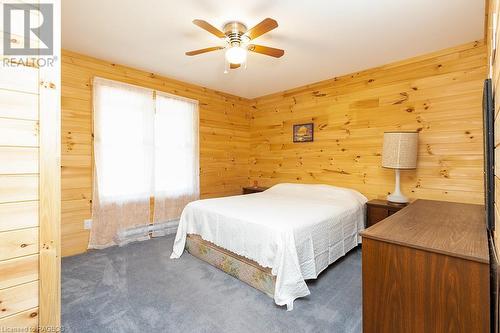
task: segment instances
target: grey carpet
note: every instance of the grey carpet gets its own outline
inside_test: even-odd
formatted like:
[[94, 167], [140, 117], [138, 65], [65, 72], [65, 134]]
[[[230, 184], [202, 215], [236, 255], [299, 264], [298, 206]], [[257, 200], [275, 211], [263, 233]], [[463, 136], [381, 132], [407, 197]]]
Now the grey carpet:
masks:
[[63, 259], [62, 266], [62, 322], [66, 333], [145, 332], [348, 332], [361, 332], [361, 250], [356, 249], [324, 271], [317, 280], [307, 281], [312, 295], [295, 301], [293, 311], [287, 312], [284, 307], [278, 307], [268, 296], [187, 253], [177, 260], [169, 260], [173, 242], [173, 235], [120, 247], [115, 247]]

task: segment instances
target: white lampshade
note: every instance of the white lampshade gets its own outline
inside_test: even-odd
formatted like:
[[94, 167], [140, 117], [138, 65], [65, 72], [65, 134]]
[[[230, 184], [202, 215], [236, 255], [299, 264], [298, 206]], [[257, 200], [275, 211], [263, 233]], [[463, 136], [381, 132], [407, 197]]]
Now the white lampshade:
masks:
[[382, 166], [386, 168], [399, 169], [415, 169], [417, 165], [418, 137], [418, 132], [385, 132], [384, 135], [382, 162]]
[[229, 48], [228, 48], [225, 53], [226, 60], [231, 64], [241, 64], [245, 62], [247, 57], [247, 51], [245, 48], [238, 46], [233, 46]]

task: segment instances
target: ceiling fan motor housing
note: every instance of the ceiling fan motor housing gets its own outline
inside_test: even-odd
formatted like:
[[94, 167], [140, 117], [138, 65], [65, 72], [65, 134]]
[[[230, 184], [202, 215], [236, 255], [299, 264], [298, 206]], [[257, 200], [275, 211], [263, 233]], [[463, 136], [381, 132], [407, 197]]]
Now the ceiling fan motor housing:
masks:
[[235, 22], [230, 22], [224, 25], [223, 29], [225, 34], [227, 37], [231, 46], [239, 46], [242, 44], [242, 40], [243, 36], [247, 30], [247, 28], [244, 24], [240, 22], [234, 21]]

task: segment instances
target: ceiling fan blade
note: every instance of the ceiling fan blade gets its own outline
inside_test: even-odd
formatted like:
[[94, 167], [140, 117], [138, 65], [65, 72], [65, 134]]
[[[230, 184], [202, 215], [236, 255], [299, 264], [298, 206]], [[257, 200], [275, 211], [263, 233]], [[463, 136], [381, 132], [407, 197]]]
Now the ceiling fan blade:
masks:
[[198, 19], [194, 19], [196, 20], [193, 20], [193, 23], [203, 29], [218, 37], [219, 38], [225, 38], [226, 36], [223, 32], [218, 29], [207, 22], [203, 20]]
[[184, 53], [189, 56], [192, 56], [204, 53], [218, 50], [223, 49], [225, 48], [223, 47], [218, 46], [216, 47], [212, 47], [195, 50]]
[[230, 65], [230, 69], [235, 69], [240, 67], [242, 65], [238, 64], [235, 64], [231, 63]]
[[248, 50], [254, 52], [270, 56], [277, 58], [279, 58], [284, 55], [285, 50], [270, 47], [252, 44], [248, 45]]
[[252, 28], [250, 29], [244, 34], [252, 40], [278, 27], [278, 23], [273, 19], [269, 18], [267, 18]]

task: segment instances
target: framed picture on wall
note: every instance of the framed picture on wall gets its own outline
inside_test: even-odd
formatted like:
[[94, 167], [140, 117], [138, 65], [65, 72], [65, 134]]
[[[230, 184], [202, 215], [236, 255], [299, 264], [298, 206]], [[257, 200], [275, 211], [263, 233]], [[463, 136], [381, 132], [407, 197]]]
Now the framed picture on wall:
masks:
[[297, 124], [293, 125], [293, 143], [312, 142], [314, 139], [314, 123], [308, 123], [304, 124]]

